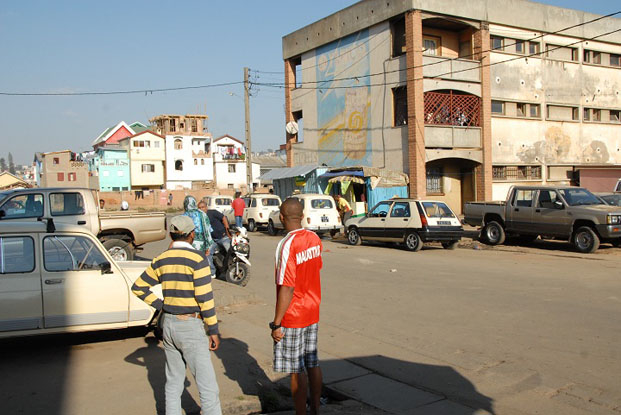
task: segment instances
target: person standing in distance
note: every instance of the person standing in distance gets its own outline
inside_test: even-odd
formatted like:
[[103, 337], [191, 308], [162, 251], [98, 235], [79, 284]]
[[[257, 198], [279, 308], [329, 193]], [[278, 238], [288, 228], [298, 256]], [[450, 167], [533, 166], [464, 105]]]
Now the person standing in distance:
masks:
[[310, 414], [317, 414], [319, 410], [322, 382], [322, 374], [319, 364], [317, 348], [319, 313], [321, 298], [320, 273], [322, 266], [322, 246], [320, 238], [313, 232], [302, 228], [303, 206], [296, 198], [288, 198], [280, 207], [280, 220], [288, 233], [279, 243], [276, 252], [275, 276], [277, 291], [277, 295], [274, 320], [269, 324], [274, 342], [274, 371], [291, 373], [291, 388], [297, 415], [306, 414], [306, 405], [307, 389], [310, 385]]
[[[195, 379], [201, 402], [201, 414], [206, 415], [221, 415], [218, 386], [209, 351], [218, 350], [219, 345], [218, 324], [211, 284], [210, 267], [204, 251], [196, 250], [192, 244], [195, 233], [195, 225], [190, 217], [181, 215], [172, 218], [170, 222], [170, 236], [173, 241], [171, 248], [155, 258], [133, 285], [132, 292], [146, 303], [163, 312], [163, 342], [166, 358], [165, 411], [166, 415], [182, 415], [181, 398], [185, 384], [186, 363]], [[158, 284], [162, 284], [163, 301], [155, 296], [151, 288]], [[205, 332], [205, 323], [208, 327], [208, 336]]]
[[242, 228], [242, 219], [244, 211], [246, 205], [244, 201], [240, 196], [240, 192], [235, 192], [235, 198], [231, 205], [234, 211], [235, 223], [238, 228]]

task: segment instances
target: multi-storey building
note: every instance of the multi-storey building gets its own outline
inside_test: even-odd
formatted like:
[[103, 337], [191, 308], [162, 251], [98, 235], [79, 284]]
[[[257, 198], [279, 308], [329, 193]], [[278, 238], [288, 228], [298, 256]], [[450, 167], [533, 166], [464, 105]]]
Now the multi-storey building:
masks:
[[522, 0], [502, 2], [444, 0], [436, 2], [417, 0], [364, 0], [284, 37], [286, 123], [297, 121], [301, 131], [286, 136], [287, 165], [371, 166], [406, 172], [410, 178], [409, 191], [411, 197], [445, 199], [457, 212], [468, 200], [504, 199], [508, 186], [521, 182], [578, 184], [599, 190], [621, 175], [621, 37], [621, 20]]
[[144, 130], [144, 131], [119, 141], [119, 145], [129, 153], [131, 184], [132, 190], [146, 190], [159, 189], [163, 188], [165, 181], [165, 137], [150, 130]]
[[97, 177], [92, 175], [88, 169], [87, 163], [80, 160], [77, 154], [68, 150], [52, 152], [42, 154], [42, 165], [40, 182], [42, 187], [73, 187], [98, 189]]
[[166, 189], [202, 187], [213, 180], [213, 163], [208, 148], [212, 135], [208, 132], [206, 122], [208, 118], [206, 115], [160, 115], [150, 119], [156, 132], [165, 136], [166, 164]]
[[130, 164], [127, 149], [117, 146], [104, 146], [98, 147], [94, 154], [88, 157], [89, 170], [90, 174], [98, 176], [99, 190], [104, 191], [127, 191], [131, 189], [130, 174]]
[[[213, 159], [214, 175], [217, 189], [236, 189], [247, 188], [247, 180], [246, 147], [241, 141], [230, 135], [224, 135], [213, 140], [210, 148]], [[259, 186], [260, 165], [256, 163], [252, 163], [252, 178], [253, 188], [247, 191], [251, 191]]]

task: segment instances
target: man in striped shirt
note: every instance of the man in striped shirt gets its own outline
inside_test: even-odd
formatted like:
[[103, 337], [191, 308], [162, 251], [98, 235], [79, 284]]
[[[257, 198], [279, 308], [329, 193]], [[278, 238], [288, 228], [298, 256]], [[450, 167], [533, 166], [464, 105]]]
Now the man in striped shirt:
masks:
[[303, 207], [297, 198], [288, 198], [280, 207], [280, 219], [288, 233], [277, 246], [275, 275], [277, 290], [277, 296], [274, 320], [269, 324], [272, 331], [271, 335], [274, 341], [274, 371], [291, 373], [291, 387], [297, 415], [306, 414], [306, 405], [307, 389], [310, 385], [311, 398], [310, 403], [310, 414], [314, 415], [318, 413], [322, 383], [322, 376], [317, 353], [317, 340], [320, 304], [321, 300], [320, 271], [322, 267], [322, 246], [320, 238], [314, 232], [302, 228]]
[[[181, 415], [181, 396], [184, 389], [186, 363], [195, 378], [200, 396], [202, 415], [221, 415], [218, 387], [209, 351], [216, 350], [219, 345], [218, 326], [212, 289], [209, 263], [204, 253], [194, 249], [192, 245], [195, 226], [191, 218], [184, 216], [172, 217], [170, 228], [170, 235], [173, 242], [171, 248], [154, 259], [150, 265], [136, 281], [132, 287], [132, 292], [146, 303], [163, 312], [163, 341], [166, 358], [166, 371], [165, 402], [167, 415]], [[163, 301], [155, 296], [150, 288], [158, 284], [162, 284]], [[205, 332], [204, 324], [208, 325], [208, 336]]]

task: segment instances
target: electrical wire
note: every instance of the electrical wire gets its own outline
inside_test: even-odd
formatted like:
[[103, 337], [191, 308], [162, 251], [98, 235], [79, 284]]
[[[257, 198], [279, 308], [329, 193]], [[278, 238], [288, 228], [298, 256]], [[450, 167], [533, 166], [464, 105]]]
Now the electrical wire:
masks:
[[188, 90], [212, 88], [235, 85], [243, 84], [243, 81], [238, 81], [234, 82], [229, 82], [214, 84], [168, 88], [146, 89], [135, 90], [113, 91], [100, 91], [78, 92], [60, 92], [38, 93], [10, 92], [0, 92], [0, 96], [86, 96], [109, 95], [145, 94], [145, 95], [153, 93]]

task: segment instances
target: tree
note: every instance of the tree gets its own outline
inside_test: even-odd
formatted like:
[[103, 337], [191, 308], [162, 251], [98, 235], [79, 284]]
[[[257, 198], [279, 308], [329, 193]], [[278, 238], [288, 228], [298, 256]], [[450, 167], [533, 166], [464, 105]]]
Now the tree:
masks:
[[2, 157], [0, 157], [0, 171], [6, 171], [7, 169], [7, 165], [5, 159]]
[[10, 173], [12, 174], [16, 174], [15, 166], [14, 163], [12, 153], [9, 152], [8, 157], [8, 168]]

